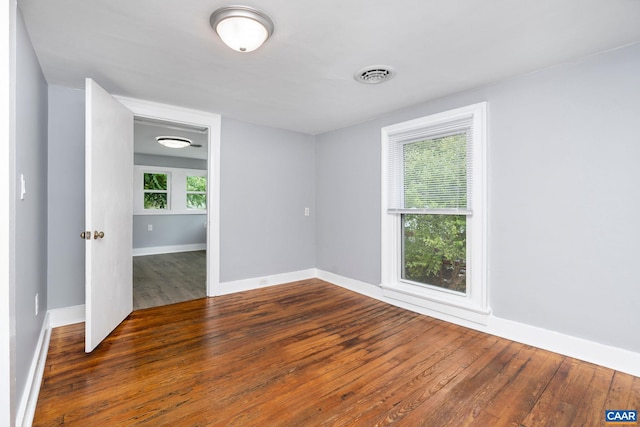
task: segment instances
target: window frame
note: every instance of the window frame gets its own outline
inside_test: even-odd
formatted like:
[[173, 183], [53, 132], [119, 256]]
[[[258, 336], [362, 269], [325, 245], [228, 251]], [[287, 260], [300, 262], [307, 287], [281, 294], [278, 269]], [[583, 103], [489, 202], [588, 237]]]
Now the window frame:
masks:
[[[145, 212], [166, 211], [171, 210], [171, 185], [172, 177], [170, 172], [166, 172], [156, 171], [153, 172], [149, 171], [144, 171], [142, 174], [143, 179], [142, 184], [142, 207]], [[166, 190], [150, 190], [144, 188], [144, 174], [163, 175], [167, 176], [166, 183], [167, 181], [167, 186]], [[144, 208], [144, 198], [146, 194], [166, 194], [166, 208], [151, 209]]]
[[[487, 229], [486, 206], [487, 187], [486, 182], [486, 112], [487, 108], [486, 101], [383, 127], [381, 131], [382, 154], [381, 160], [381, 285], [383, 296], [419, 307], [437, 317], [451, 317], [486, 325], [490, 314], [487, 287], [486, 236]], [[421, 284], [401, 279], [402, 267], [402, 213], [389, 213], [390, 175], [389, 159], [393, 146], [390, 137], [409, 132], [434, 126], [461, 118], [472, 114], [473, 137], [472, 186], [473, 197], [470, 208], [472, 214], [467, 214], [467, 288], [465, 294], [438, 287]]]
[[[133, 215], [160, 215], [193, 214], [206, 214], [208, 209], [188, 209], [186, 203], [187, 191], [186, 176], [202, 176], [207, 177], [207, 170], [141, 165], [134, 165], [134, 188]], [[168, 174], [168, 194], [167, 209], [144, 209], [144, 173], [164, 174]], [[207, 207], [209, 202], [209, 184], [207, 181], [207, 191], [203, 194], [207, 194]]]
[[[188, 202], [188, 196], [192, 194], [197, 195], [205, 195], [205, 206], [207, 203], [207, 193], [208, 185], [206, 173], [202, 174], [195, 174], [187, 173], [185, 176], [185, 207], [190, 211], [199, 210], [195, 208], [190, 208]], [[188, 189], [188, 177], [205, 177], [205, 191], [197, 191]]]

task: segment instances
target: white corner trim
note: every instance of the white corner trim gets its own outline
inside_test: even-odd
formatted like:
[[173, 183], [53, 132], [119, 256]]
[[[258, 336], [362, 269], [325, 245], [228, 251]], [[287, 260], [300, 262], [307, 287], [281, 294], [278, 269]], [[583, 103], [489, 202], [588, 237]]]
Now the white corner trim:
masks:
[[199, 244], [173, 245], [169, 246], [150, 247], [138, 248], [134, 248], [132, 252], [133, 256], [138, 256], [153, 255], [173, 253], [186, 252], [195, 251], [206, 250], [206, 243], [201, 243]]
[[553, 331], [497, 317], [492, 314], [487, 315], [486, 326], [479, 323], [464, 320], [456, 316], [415, 305], [400, 300], [387, 297], [381, 287], [320, 270], [317, 277], [328, 282], [404, 309], [500, 337], [592, 363], [640, 377], [640, 353], [627, 350]]
[[341, 287], [361, 294], [376, 299], [383, 301], [382, 289], [378, 286], [357, 280], [349, 278], [325, 271], [321, 270], [318, 270], [317, 278]]
[[225, 295], [250, 290], [262, 288], [286, 283], [315, 278], [317, 277], [317, 270], [313, 268], [311, 269], [303, 270], [292, 272], [265, 276], [238, 280], [235, 281], [221, 282], [219, 286], [219, 291], [216, 295]]
[[85, 321], [85, 304], [73, 306], [55, 309], [52, 309], [48, 311], [50, 327], [53, 328], [69, 325], [77, 323], [81, 323]]
[[39, 335], [31, 365], [28, 373], [26, 385], [20, 400], [16, 416], [16, 426], [23, 427], [31, 426], [34, 418], [39, 392], [44, 373], [51, 332], [49, 312], [48, 311], [45, 315], [41, 331]]

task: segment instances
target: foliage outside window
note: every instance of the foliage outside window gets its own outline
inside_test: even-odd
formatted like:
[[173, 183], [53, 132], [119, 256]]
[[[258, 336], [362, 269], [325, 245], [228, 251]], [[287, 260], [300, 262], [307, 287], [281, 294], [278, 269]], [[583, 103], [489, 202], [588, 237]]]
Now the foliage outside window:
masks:
[[169, 175], [165, 173], [144, 173], [144, 209], [168, 209], [168, 196], [169, 198], [168, 185]]
[[187, 209], [206, 209], [207, 207], [206, 193], [207, 189], [207, 180], [206, 176], [186, 176], [186, 191]]
[[[466, 293], [466, 215], [427, 213], [405, 214], [401, 218], [403, 264], [401, 274], [402, 279]], [[467, 205], [467, 169], [466, 152], [467, 138], [466, 131], [452, 135], [403, 144], [404, 184], [404, 208], [430, 209], [434, 211], [450, 209], [454, 210]]]
[[207, 210], [207, 170], [161, 166], [141, 165], [134, 165], [134, 174], [133, 209], [134, 215], [164, 215], [205, 214]]

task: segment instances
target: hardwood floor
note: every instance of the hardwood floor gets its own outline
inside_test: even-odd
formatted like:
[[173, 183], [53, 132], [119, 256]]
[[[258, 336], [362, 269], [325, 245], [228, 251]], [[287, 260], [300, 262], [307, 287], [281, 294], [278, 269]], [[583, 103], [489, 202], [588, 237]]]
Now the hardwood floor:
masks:
[[134, 310], [176, 303], [206, 297], [206, 251], [192, 251], [188, 252], [140, 256], [133, 257], [133, 306]]
[[377, 426], [381, 425], [424, 426], [604, 426], [604, 409], [640, 409], [640, 378], [409, 312], [316, 279], [223, 296], [135, 311], [89, 356], [83, 352], [83, 323], [54, 329], [33, 426], [75, 425], [92, 426], [170, 425], [175, 426]]

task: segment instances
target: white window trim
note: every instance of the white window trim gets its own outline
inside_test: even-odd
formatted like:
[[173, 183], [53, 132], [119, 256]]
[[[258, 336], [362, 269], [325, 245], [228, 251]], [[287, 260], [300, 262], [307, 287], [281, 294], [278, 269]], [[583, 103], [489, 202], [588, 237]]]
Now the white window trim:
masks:
[[[381, 284], [384, 296], [420, 307], [427, 310], [486, 325], [490, 314], [488, 302], [487, 282], [486, 237], [487, 232], [486, 201], [487, 190], [486, 175], [486, 101], [464, 107], [384, 127], [381, 133], [382, 146], [381, 167]], [[419, 286], [400, 279], [401, 231], [401, 215], [388, 213], [389, 184], [388, 175], [388, 160], [390, 148], [390, 135], [406, 132], [469, 115], [473, 113], [473, 199], [471, 209], [473, 213], [467, 220], [467, 246], [468, 286], [466, 294], [460, 294], [435, 287]]]
[[[186, 205], [186, 176], [207, 176], [207, 170], [139, 165], [134, 165], [134, 194], [133, 215], [190, 215], [197, 214], [202, 215], [207, 213], [207, 209], [188, 209]], [[143, 195], [144, 191], [143, 179], [144, 173], [168, 174], [168, 194], [167, 209], [144, 209]]]

